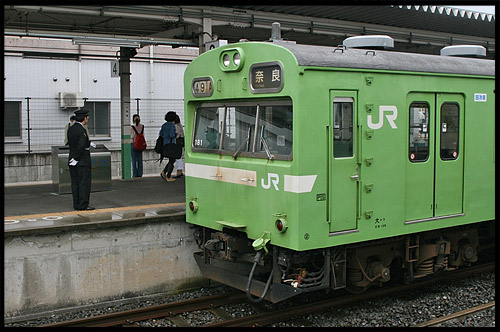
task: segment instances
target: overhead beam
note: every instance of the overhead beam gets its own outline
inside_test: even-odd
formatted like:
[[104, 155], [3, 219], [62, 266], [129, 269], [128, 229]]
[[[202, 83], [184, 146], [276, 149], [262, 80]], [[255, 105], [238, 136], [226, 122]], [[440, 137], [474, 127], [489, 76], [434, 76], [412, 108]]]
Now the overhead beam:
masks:
[[[361, 34], [386, 34], [391, 36], [396, 42], [417, 45], [447, 46], [453, 44], [479, 44], [488, 48], [489, 52], [495, 52], [495, 39], [475, 36], [406, 28], [322, 18], [318, 17], [276, 13], [262, 11], [212, 6], [8, 6], [7, 10], [16, 10], [23, 14], [30, 13], [73, 14], [100, 17], [113, 17], [117, 19], [136, 19], [140, 21], [163, 22], [167, 24], [176, 23], [191, 26], [193, 31], [203, 32], [207, 26], [207, 21], [211, 21], [210, 25], [213, 29], [217, 27], [253, 28], [270, 30], [273, 22], [280, 21], [282, 33], [292, 32], [315, 35], [324, 35], [338, 37], [348, 37]], [[199, 40], [167, 42], [166, 44], [173, 45], [180, 45], [199, 46]], [[29, 24], [25, 24], [17, 30], [30, 33], [42, 31], [31, 30]], [[115, 27], [120, 30], [119, 36], [125, 36], [129, 27]], [[157, 35], [162, 34], [157, 23], [150, 33]], [[107, 36], [116, 37], [117, 34], [108, 33]], [[14, 22], [10, 17], [7, 21]], [[12, 27], [13, 23], [6, 28]], [[168, 27], [164, 27], [167, 32]]]

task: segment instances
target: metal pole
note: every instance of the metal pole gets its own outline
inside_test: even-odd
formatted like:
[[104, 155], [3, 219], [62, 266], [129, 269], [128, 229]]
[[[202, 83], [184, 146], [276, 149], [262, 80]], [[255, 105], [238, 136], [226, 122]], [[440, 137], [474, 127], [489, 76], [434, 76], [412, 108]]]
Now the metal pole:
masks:
[[32, 97], [28, 97], [24, 98], [27, 100], [27, 133], [28, 149], [27, 153], [31, 153], [30, 144], [30, 139], [31, 141], [30, 134], [31, 129], [30, 126], [30, 111], [29, 102], [31, 98]]
[[121, 105], [121, 153], [122, 179], [131, 179], [131, 150], [130, 146], [131, 142], [130, 125], [130, 58], [137, 54], [134, 48], [120, 47], [120, 54], [119, 65]]

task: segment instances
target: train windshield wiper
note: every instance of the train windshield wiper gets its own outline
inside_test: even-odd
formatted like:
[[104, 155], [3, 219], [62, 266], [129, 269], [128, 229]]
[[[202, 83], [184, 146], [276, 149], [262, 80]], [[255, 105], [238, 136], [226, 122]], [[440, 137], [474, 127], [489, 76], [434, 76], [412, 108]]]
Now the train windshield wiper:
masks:
[[248, 130], [247, 138], [243, 141], [237, 150], [233, 155], [233, 158], [236, 159], [239, 154], [242, 150], [245, 144], [246, 144], [246, 149], [248, 152], [248, 146], [250, 139], [251, 131], [251, 127], [249, 127]]
[[270, 151], [268, 144], [266, 140], [263, 136], [264, 130], [264, 126], [262, 126], [262, 128], [260, 138], [260, 143], [262, 143], [266, 153], [269, 160], [274, 160], [274, 156]]

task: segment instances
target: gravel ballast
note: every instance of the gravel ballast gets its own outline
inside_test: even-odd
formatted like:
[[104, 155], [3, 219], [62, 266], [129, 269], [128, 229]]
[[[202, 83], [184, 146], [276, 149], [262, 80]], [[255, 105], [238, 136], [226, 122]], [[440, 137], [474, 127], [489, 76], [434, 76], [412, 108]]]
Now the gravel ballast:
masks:
[[[277, 323], [271, 326], [280, 327], [408, 327], [495, 300], [495, 272], [477, 274], [460, 280], [452, 280], [444, 284], [387, 296], [346, 307], [305, 315], [289, 321]], [[5, 327], [39, 326], [46, 324], [98, 315], [173, 302], [223, 293], [230, 294], [240, 292], [226, 286], [221, 285], [173, 295], [166, 295], [136, 299], [131, 302], [53, 314], [46, 317], [20, 322], [6, 323]], [[306, 303], [310, 301], [318, 301], [328, 296], [321, 292], [307, 294], [301, 298], [292, 298], [276, 304], [265, 302], [256, 307], [249, 303], [241, 303], [222, 307], [230, 316], [235, 318], [260, 313], [265, 310], [270, 311]], [[440, 326], [453, 327], [495, 327], [495, 307], [470, 315], [463, 319], [456, 319], [442, 323]], [[192, 326], [199, 326], [222, 320], [209, 310], [182, 313], [181, 317]], [[136, 323], [133, 323], [137, 326], [148, 327], [172, 327], [176, 325], [164, 317]]]

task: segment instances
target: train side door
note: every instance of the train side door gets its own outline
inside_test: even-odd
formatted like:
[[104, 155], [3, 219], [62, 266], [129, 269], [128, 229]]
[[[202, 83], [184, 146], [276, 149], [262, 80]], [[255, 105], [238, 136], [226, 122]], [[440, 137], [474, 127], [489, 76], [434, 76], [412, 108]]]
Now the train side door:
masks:
[[463, 109], [464, 101], [463, 96], [454, 94], [414, 93], [410, 93], [407, 100], [409, 107], [409, 141], [406, 171], [406, 190], [405, 221], [427, 220], [432, 218], [459, 214], [463, 212], [463, 133], [464, 122]]
[[443, 216], [463, 213], [463, 174], [464, 156], [463, 151], [464, 139], [464, 110], [464, 99], [462, 95], [452, 94], [437, 94], [436, 99], [436, 145], [435, 158], [436, 162], [435, 169], [435, 216]]
[[329, 210], [330, 232], [334, 232], [355, 229], [357, 224], [357, 211], [359, 204], [358, 192], [359, 180], [358, 182], [359, 172], [357, 146], [357, 93], [354, 91], [330, 91], [330, 127], [329, 138], [330, 142], [329, 147], [329, 191], [328, 200]]
[[405, 190], [406, 194], [405, 207], [405, 221], [429, 218], [433, 217], [434, 211], [434, 146], [435, 142], [434, 138], [435, 106], [435, 94], [412, 93], [408, 95], [407, 100], [409, 119], [408, 154], [406, 158], [406, 179]]

